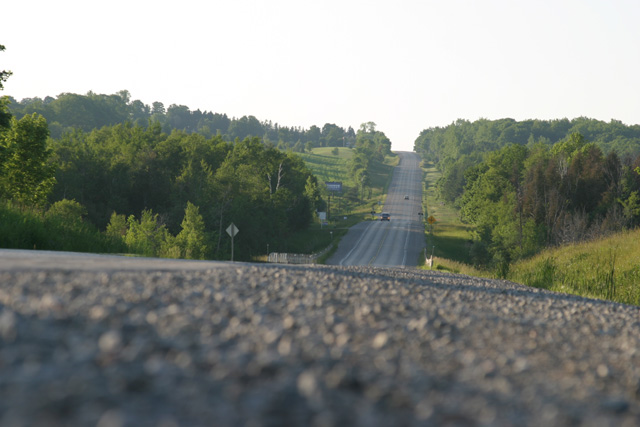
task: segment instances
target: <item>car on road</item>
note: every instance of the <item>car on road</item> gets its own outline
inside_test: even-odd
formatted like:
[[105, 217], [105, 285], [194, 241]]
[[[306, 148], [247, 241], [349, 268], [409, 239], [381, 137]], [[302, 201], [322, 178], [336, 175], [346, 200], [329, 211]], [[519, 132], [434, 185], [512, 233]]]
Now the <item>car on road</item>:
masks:
[[381, 216], [381, 221], [390, 221], [390, 214], [388, 213], [382, 213]]
[[405, 195], [404, 198], [405, 200], [409, 200], [409, 195]]

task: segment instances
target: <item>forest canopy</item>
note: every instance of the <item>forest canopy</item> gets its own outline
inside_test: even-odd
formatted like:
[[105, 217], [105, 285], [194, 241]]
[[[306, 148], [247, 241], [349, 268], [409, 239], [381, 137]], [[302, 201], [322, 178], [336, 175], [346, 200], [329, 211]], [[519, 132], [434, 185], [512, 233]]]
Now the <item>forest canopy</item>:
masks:
[[425, 160], [433, 162], [442, 174], [436, 186], [440, 199], [459, 207], [462, 221], [474, 225], [474, 238], [469, 248], [471, 257], [477, 266], [494, 266], [503, 277], [510, 262], [532, 255], [545, 247], [585, 240], [640, 225], [640, 177], [637, 172], [640, 165], [640, 126], [627, 126], [613, 119], [610, 123], [584, 118], [547, 121], [534, 120], [518, 122], [512, 119], [467, 121], [459, 120], [447, 127], [424, 130], [414, 144]]
[[[292, 235], [309, 227], [317, 210], [324, 209], [323, 189], [301, 158], [295, 154], [319, 146], [355, 148], [351, 172], [360, 194], [368, 187], [370, 165], [390, 153], [391, 141], [370, 122], [362, 125], [358, 132], [327, 123], [321, 128], [284, 127], [250, 116], [229, 119], [225, 114], [189, 110], [186, 106], [172, 105], [166, 109], [160, 101], [148, 106], [137, 100], [132, 101], [127, 90], [111, 95], [65, 93], [55, 97], [23, 99], [19, 102], [6, 96], [4, 110], [11, 119], [1, 134], [0, 157], [0, 202], [45, 213], [44, 217], [78, 226], [90, 224], [109, 238], [125, 244], [129, 251], [151, 256], [228, 259], [230, 250], [225, 230], [232, 221], [246, 238], [238, 239], [235, 246], [235, 258], [249, 260], [264, 253], [266, 248], [286, 252]], [[23, 166], [26, 158], [34, 159], [27, 170]]]
[[36, 113], [41, 115], [47, 120], [51, 136], [57, 139], [70, 130], [80, 129], [86, 132], [106, 126], [129, 122], [140, 127], [146, 128], [152, 123], [160, 124], [161, 131], [168, 134], [175, 130], [199, 134], [207, 138], [219, 136], [228, 141], [250, 137], [259, 137], [268, 145], [272, 145], [282, 150], [290, 150], [300, 152], [316, 147], [336, 147], [351, 146], [355, 145], [356, 133], [352, 127], [345, 129], [334, 124], [327, 123], [321, 127], [313, 125], [308, 129], [283, 126], [268, 120], [262, 121], [251, 115], [238, 118], [230, 118], [225, 114], [189, 109], [187, 106], [172, 104], [167, 107], [161, 102], [153, 102], [150, 106], [138, 100], [131, 100], [131, 95], [126, 89], [117, 93], [108, 95], [89, 92], [84, 95], [69, 93], [63, 93], [55, 97], [48, 96], [44, 98], [26, 98], [19, 101], [9, 97], [9, 112], [19, 119], [25, 115]]

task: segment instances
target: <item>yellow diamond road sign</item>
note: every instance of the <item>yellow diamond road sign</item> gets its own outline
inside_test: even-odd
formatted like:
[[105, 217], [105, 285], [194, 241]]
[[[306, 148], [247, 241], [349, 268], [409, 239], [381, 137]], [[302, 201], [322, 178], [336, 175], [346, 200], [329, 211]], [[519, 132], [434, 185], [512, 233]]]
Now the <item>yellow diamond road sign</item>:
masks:
[[231, 237], [234, 237], [239, 231], [239, 229], [234, 225], [236, 224], [231, 223], [231, 224], [226, 230], [227, 234]]
[[436, 222], [436, 218], [432, 216], [429, 216], [427, 219], [428, 223], [431, 224], [435, 223]]

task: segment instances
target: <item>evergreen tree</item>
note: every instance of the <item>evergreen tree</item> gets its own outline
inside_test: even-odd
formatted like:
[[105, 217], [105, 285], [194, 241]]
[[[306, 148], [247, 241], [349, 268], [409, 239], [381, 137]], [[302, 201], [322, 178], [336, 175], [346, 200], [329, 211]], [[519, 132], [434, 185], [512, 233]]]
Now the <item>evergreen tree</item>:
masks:
[[208, 248], [205, 224], [203, 219], [199, 212], [199, 208], [188, 201], [184, 217], [181, 225], [182, 229], [176, 238], [176, 243], [180, 248], [182, 257], [188, 259], [206, 259]]

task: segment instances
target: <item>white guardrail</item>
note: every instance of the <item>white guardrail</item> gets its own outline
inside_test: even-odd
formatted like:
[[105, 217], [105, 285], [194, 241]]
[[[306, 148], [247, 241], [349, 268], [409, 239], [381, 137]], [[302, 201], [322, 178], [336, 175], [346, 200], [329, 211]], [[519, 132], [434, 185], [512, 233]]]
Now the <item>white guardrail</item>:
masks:
[[268, 262], [272, 263], [295, 264], [316, 264], [316, 260], [320, 257], [325, 254], [331, 249], [333, 245], [331, 245], [319, 252], [314, 254], [306, 254], [284, 253], [279, 253], [275, 252], [269, 253], [268, 258]]

